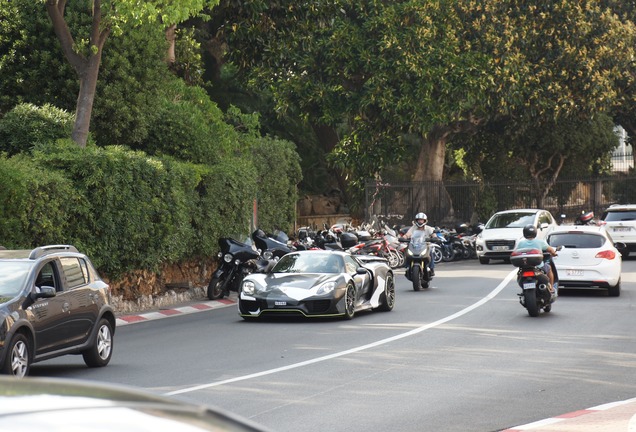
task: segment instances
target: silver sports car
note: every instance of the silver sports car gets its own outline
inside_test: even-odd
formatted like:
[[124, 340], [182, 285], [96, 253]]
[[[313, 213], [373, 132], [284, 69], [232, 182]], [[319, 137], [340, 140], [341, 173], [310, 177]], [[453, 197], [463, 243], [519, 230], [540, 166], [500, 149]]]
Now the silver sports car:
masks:
[[352, 319], [357, 311], [372, 310], [390, 311], [394, 308], [395, 298], [394, 275], [386, 259], [373, 256], [359, 255], [353, 256], [345, 252], [320, 250], [307, 250], [285, 254], [269, 272], [252, 274], [243, 279], [238, 302], [239, 314], [245, 319], [257, 318], [266, 315], [300, 315], [311, 317], [341, 316], [346, 319]]

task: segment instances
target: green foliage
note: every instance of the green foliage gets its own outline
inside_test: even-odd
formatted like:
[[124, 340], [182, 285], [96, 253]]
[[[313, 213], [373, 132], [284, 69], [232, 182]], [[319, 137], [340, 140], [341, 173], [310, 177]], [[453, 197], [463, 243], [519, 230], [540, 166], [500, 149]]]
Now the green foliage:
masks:
[[45, 9], [42, 5], [31, 0], [0, 1], [0, 116], [20, 103], [32, 103], [39, 106], [51, 104], [68, 111], [73, 111], [75, 108], [79, 86], [73, 70], [62, 54]]
[[23, 152], [29, 152], [35, 146], [47, 143], [70, 136], [75, 116], [67, 112], [47, 104], [41, 107], [26, 103], [16, 106], [2, 118], [0, 118], [0, 150], [12, 155]]
[[254, 164], [258, 171], [257, 183], [259, 188], [258, 197], [258, 226], [265, 231], [272, 232], [277, 229], [287, 232], [292, 231], [295, 218], [295, 209], [298, 196], [296, 187], [302, 178], [299, 156], [296, 152], [293, 143], [267, 137], [260, 138], [254, 143], [253, 152]]
[[238, 140], [238, 135], [231, 126], [224, 122], [224, 114], [200, 87], [189, 87], [181, 80], [173, 79], [164, 90], [146, 141], [137, 146], [152, 154], [173, 156], [179, 159], [199, 163], [213, 164], [217, 162], [220, 155], [231, 153]]
[[10, 158], [0, 155], [0, 244], [8, 248], [26, 249], [46, 244], [60, 244], [71, 243], [75, 240], [70, 234], [75, 221], [67, 216], [75, 208], [85, 206], [86, 202], [76, 191], [71, 183], [62, 173], [48, 170], [33, 162], [31, 158], [25, 155], [17, 155]]
[[118, 144], [138, 148], [142, 147], [153, 127], [157, 113], [163, 97], [163, 88], [169, 86], [172, 79], [165, 61], [167, 45], [164, 32], [161, 26], [146, 24], [127, 32], [126, 37], [112, 38], [109, 42], [103, 56], [93, 109], [91, 128], [100, 145]]

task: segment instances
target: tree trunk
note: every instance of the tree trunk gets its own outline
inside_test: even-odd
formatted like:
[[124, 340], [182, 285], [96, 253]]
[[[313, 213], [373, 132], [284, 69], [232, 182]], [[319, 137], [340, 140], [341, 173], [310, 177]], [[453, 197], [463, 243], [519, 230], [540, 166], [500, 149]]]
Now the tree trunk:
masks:
[[80, 74], [80, 88], [76, 108], [76, 112], [75, 121], [71, 137], [73, 141], [83, 148], [86, 147], [89, 131], [97, 83], [100, 60], [101, 60], [101, 50], [98, 54], [90, 58]]
[[165, 37], [168, 43], [168, 47], [166, 61], [170, 65], [175, 64], [176, 58], [175, 48], [176, 42], [176, 26], [174, 24], [166, 28], [165, 33]]
[[[335, 148], [339, 141], [338, 135], [335, 129], [329, 126], [312, 124], [312, 127], [321, 147], [326, 155], [330, 153]], [[349, 197], [346, 188], [347, 183], [341, 172], [328, 168], [331, 173], [333, 174], [338, 186], [338, 188], [342, 194], [345, 202], [349, 202]]]
[[80, 83], [80, 89], [77, 101], [74, 126], [71, 137], [81, 148], [86, 146], [90, 125], [91, 117], [103, 47], [110, 32], [110, 27], [101, 28], [101, 0], [93, 0], [93, 18], [90, 35], [90, 53], [87, 58], [74, 50], [75, 43], [64, 17], [66, 0], [46, 0], [46, 6], [47, 12], [51, 20], [54, 31], [59, 40], [63, 53], [78, 75]]
[[447, 136], [446, 134], [440, 134], [432, 133], [426, 138], [422, 138], [417, 165], [412, 179], [415, 184], [413, 207], [413, 215], [418, 212], [422, 212], [426, 213], [431, 224], [442, 225], [447, 217], [452, 215], [452, 203], [443, 183], [443, 177]]

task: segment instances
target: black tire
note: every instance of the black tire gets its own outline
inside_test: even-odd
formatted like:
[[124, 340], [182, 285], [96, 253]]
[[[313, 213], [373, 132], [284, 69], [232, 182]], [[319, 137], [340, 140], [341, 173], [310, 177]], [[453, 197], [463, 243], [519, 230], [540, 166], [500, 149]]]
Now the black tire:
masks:
[[540, 310], [537, 302], [535, 290], [533, 289], [524, 290], [524, 305], [528, 312], [531, 317], [538, 317]]
[[380, 305], [378, 309], [385, 312], [391, 311], [394, 307], [395, 301], [395, 285], [394, 280], [392, 274], [387, 274], [384, 291], [380, 298]]
[[19, 378], [23, 378], [29, 374], [32, 360], [30, 343], [25, 335], [19, 333], [14, 335], [10, 342], [6, 347], [6, 357], [2, 368], [1, 373], [10, 375]]
[[349, 283], [346, 288], [345, 295], [344, 303], [345, 307], [344, 314], [344, 319], [349, 320], [353, 319], [355, 314], [355, 286]]
[[612, 297], [616, 297], [620, 296], [621, 290], [621, 283], [620, 278], [616, 285], [608, 288], [608, 296]]
[[455, 251], [454, 249], [446, 247], [442, 248], [442, 260], [445, 262], [450, 262], [454, 260], [456, 256]]
[[83, 351], [82, 352], [83, 359], [87, 366], [92, 367], [104, 367], [109, 363], [112, 356], [113, 346], [113, 332], [111, 323], [107, 319], [103, 318], [98, 322], [97, 332], [90, 348]]
[[225, 282], [224, 278], [213, 277], [209, 284], [207, 288], [207, 295], [208, 299], [213, 300], [221, 299], [225, 297], [226, 292], [224, 288]]
[[443, 258], [443, 254], [442, 253], [441, 248], [437, 247], [432, 247], [431, 250], [431, 258], [435, 263], [439, 263], [441, 262]]
[[414, 291], [420, 291], [422, 287], [421, 284], [421, 269], [418, 264], [412, 267], [411, 276]]
[[489, 258], [481, 257], [479, 257], [479, 260], [480, 264], [485, 264], [483, 265], [489, 264], [490, 260]]

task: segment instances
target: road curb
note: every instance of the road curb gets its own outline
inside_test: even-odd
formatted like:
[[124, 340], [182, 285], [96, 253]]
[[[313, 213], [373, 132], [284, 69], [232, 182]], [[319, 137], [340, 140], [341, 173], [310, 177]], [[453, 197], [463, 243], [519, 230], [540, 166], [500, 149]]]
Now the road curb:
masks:
[[609, 403], [549, 418], [535, 422], [506, 429], [500, 432], [519, 432], [523, 431], [546, 432], [569, 431], [585, 432], [589, 431], [600, 432], [616, 432], [620, 431], [629, 432], [636, 432], [636, 398]]
[[237, 303], [237, 299], [227, 298], [223, 299], [198, 303], [179, 307], [162, 309], [155, 311], [137, 314], [125, 315], [116, 318], [116, 324], [117, 327], [171, 317], [177, 315], [181, 315], [195, 313], [213, 309], [218, 309], [234, 305]]

